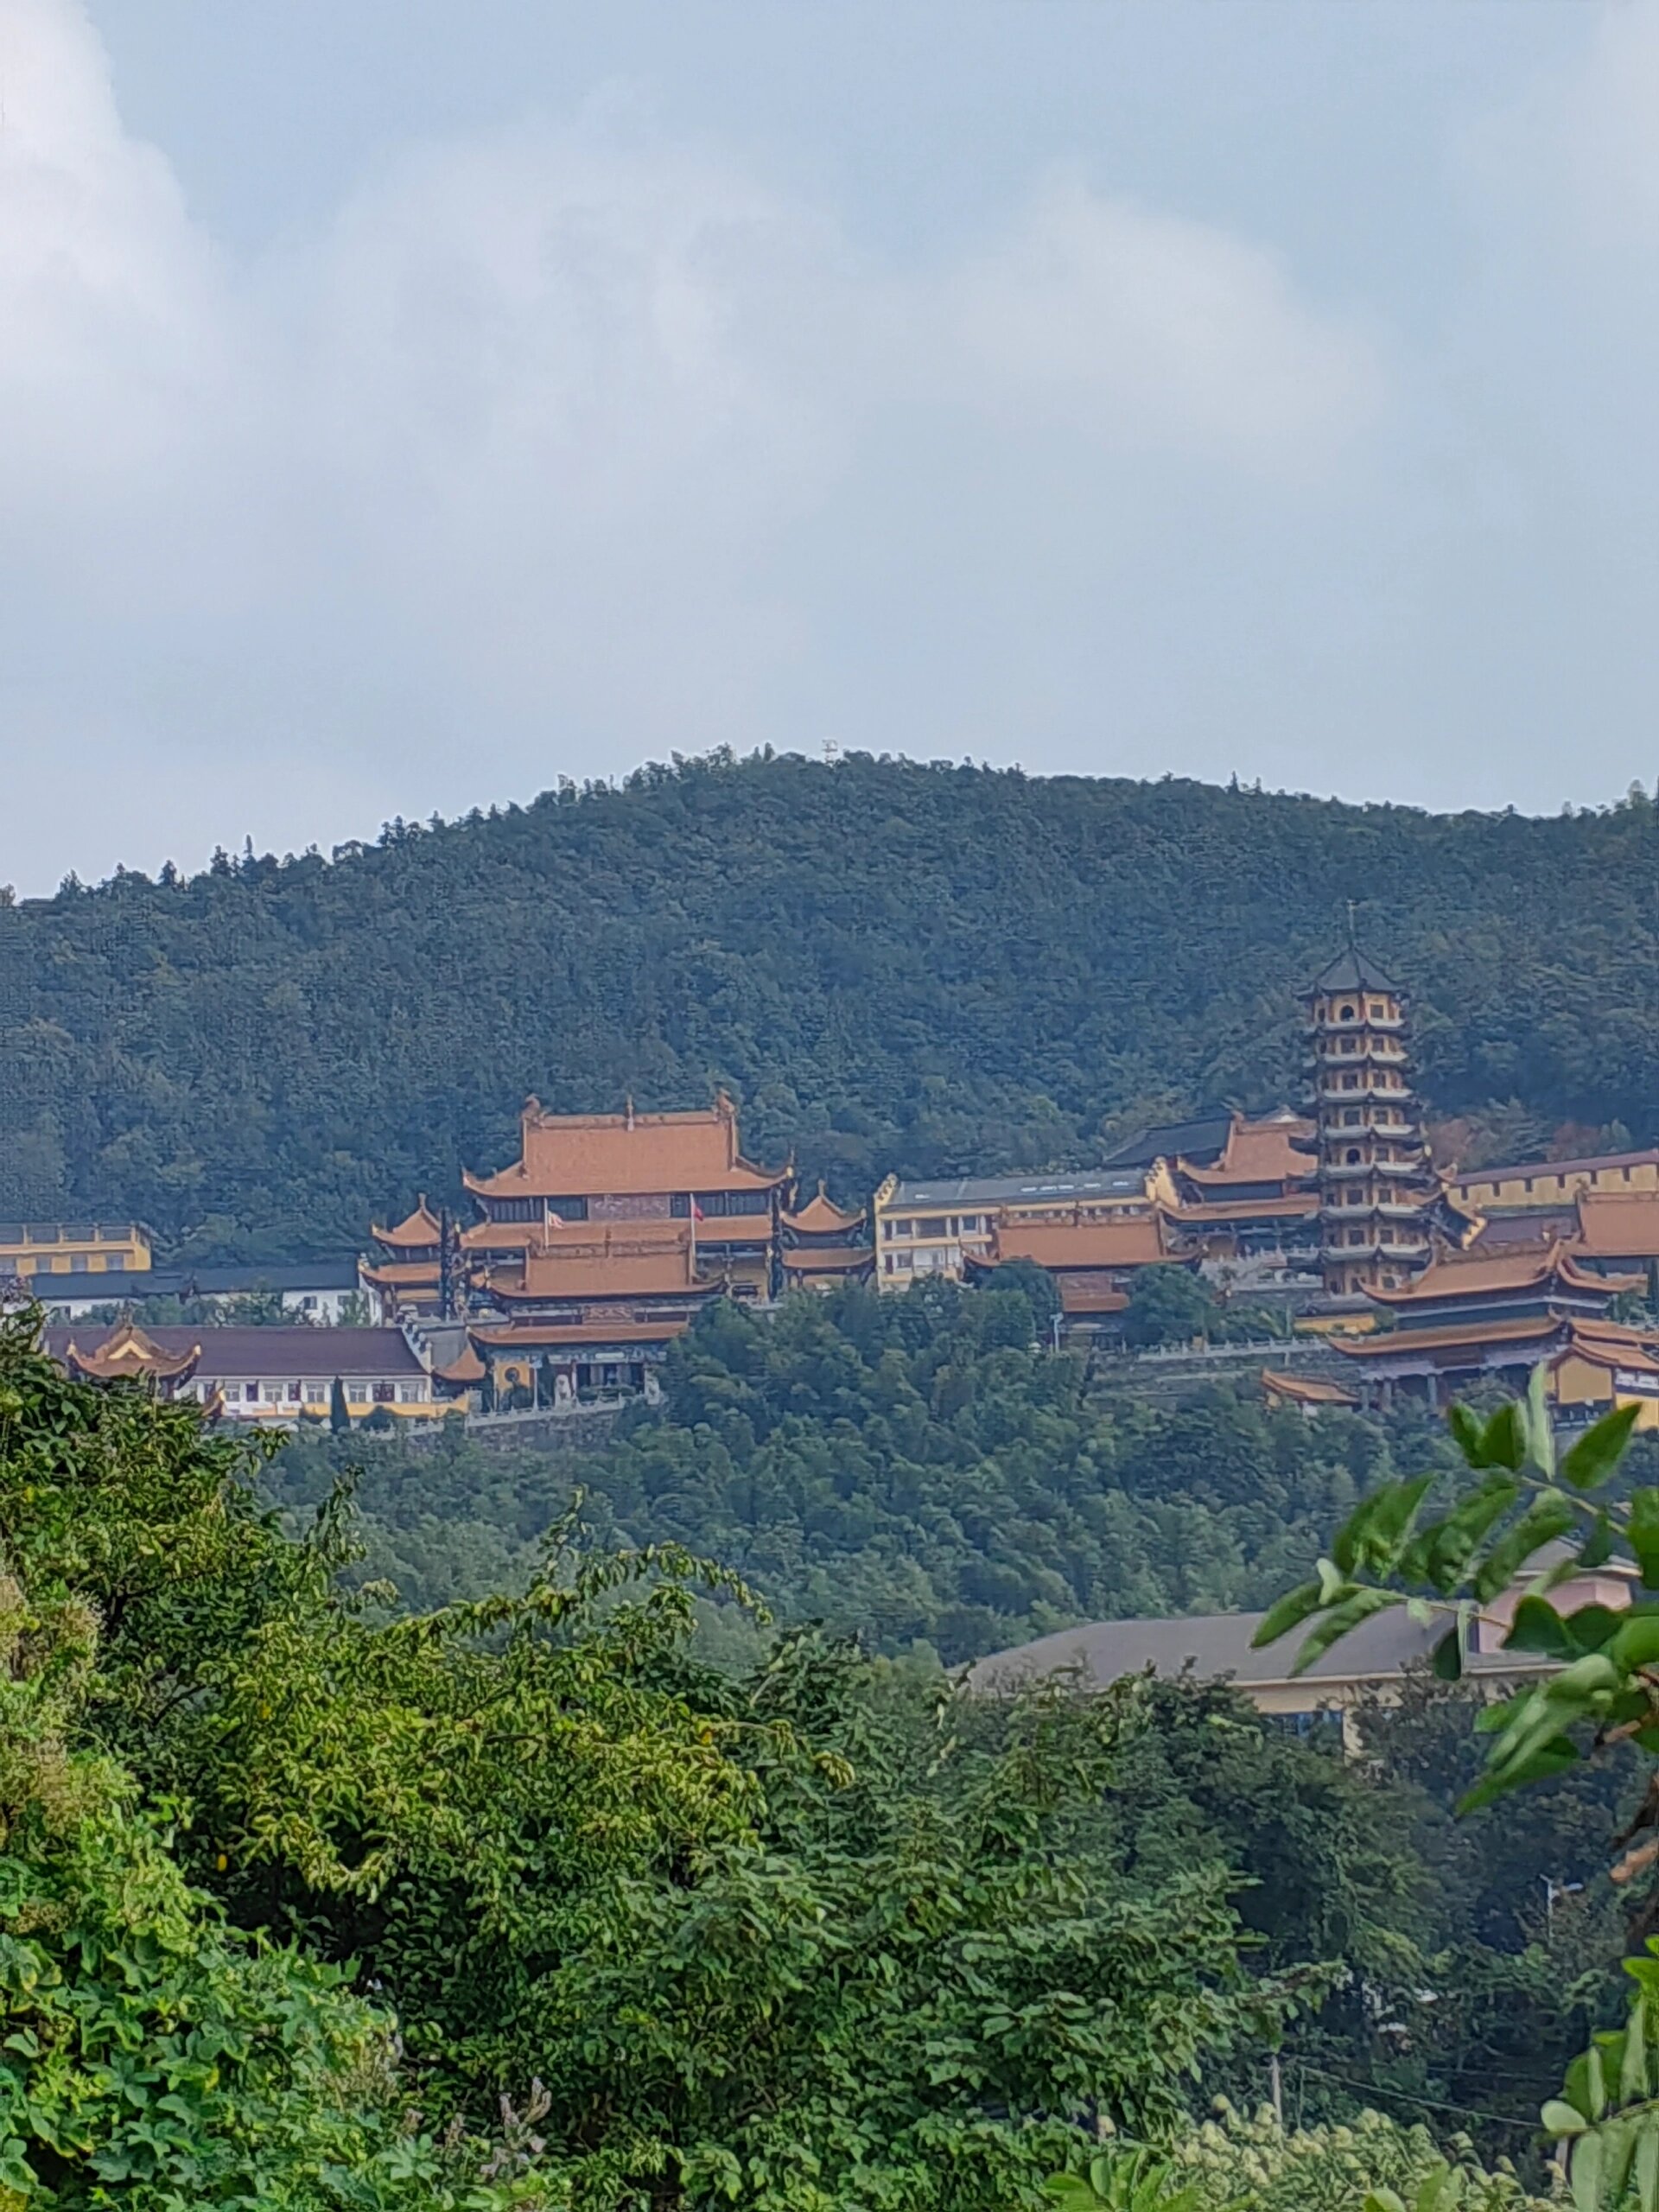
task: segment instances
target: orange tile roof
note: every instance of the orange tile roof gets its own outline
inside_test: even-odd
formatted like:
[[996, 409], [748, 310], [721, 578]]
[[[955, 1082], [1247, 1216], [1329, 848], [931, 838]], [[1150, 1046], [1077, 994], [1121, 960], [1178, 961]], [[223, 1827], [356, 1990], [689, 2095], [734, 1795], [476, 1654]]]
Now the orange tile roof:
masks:
[[719, 1284], [699, 1281], [695, 1271], [696, 1249], [690, 1224], [677, 1224], [673, 1233], [653, 1225], [613, 1225], [580, 1243], [568, 1239], [527, 1253], [518, 1272], [493, 1272], [487, 1280], [491, 1294], [510, 1302], [665, 1295], [712, 1296]]
[[742, 1243], [768, 1243], [772, 1236], [772, 1223], [768, 1215], [707, 1217], [696, 1224], [696, 1242], [702, 1247]]
[[440, 1263], [435, 1260], [430, 1262], [390, 1262], [374, 1265], [364, 1261], [359, 1266], [359, 1275], [364, 1280], [387, 1288], [438, 1287], [440, 1281]]
[[845, 1273], [873, 1266], [874, 1255], [871, 1247], [840, 1247], [823, 1246], [814, 1248], [790, 1248], [781, 1253], [782, 1263], [786, 1273]]
[[1357, 1406], [1356, 1395], [1340, 1385], [1316, 1377], [1305, 1377], [1278, 1370], [1262, 1370], [1261, 1379], [1266, 1395], [1297, 1404]]
[[1311, 1139], [1315, 1132], [1309, 1122], [1275, 1118], [1253, 1122], [1236, 1116], [1220, 1160], [1209, 1168], [1178, 1161], [1180, 1172], [1202, 1186], [1224, 1186], [1236, 1183], [1293, 1182], [1308, 1179], [1317, 1173], [1317, 1158], [1296, 1147], [1295, 1136]]
[[1649, 1374], [1659, 1374], [1659, 1339], [1639, 1332], [1574, 1323], [1569, 1325], [1570, 1344], [1564, 1349], [1593, 1363], [1611, 1369], [1628, 1369]]
[[484, 1379], [488, 1370], [469, 1339], [460, 1354], [447, 1365], [433, 1370], [435, 1380], [461, 1385], [476, 1384]]
[[97, 1380], [151, 1378], [160, 1382], [174, 1382], [193, 1374], [202, 1353], [200, 1343], [176, 1352], [167, 1351], [130, 1317], [120, 1322], [98, 1344], [83, 1352], [72, 1338], [64, 1350], [63, 1363], [70, 1373]]
[[855, 1212], [844, 1210], [828, 1198], [824, 1185], [821, 1180], [814, 1196], [796, 1212], [785, 1211], [781, 1217], [784, 1225], [799, 1233], [816, 1235], [850, 1231], [861, 1224], [867, 1217], [864, 1208]]
[[648, 1322], [612, 1319], [601, 1316], [588, 1322], [524, 1323], [497, 1325], [474, 1324], [468, 1331], [473, 1342], [493, 1351], [506, 1352], [546, 1346], [575, 1348], [588, 1343], [664, 1342], [684, 1333], [690, 1325], [689, 1317]]
[[494, 1175], [463, 1178], [468, 1190], [486, 1197], [631, 1195], [721, 1190], [771, 1189], [785, 1180], [789, 1170], [764, 1170], [744, 1159], [739, 1151], [735, 1107], [723, 1092], [712, 1108], [690, 1112], [565, 1116], [546, 1113], [534, 1098], [527, 1103], [521, 1117], [521, 1159]]
[[417, 1201], [416, 1208], [396, 1226], [388, 1229], [372, 1224], [371, 1235], [375, 1242], [389, 1248], [397, 1249], [437, 1245], [442, 1236], [442, 1224], [428, 1206], [425, 1193], [421, 1193]]
[[1066, 1223], [1001, 1223], [997, 1227], [994, 1242], [996, 1262], [1025, 1259], [1052, 1271], [1102, 1269], [1152, 1264], [1169, 1259], [1160, 1215], [1147, 1216]]
[[1565, 1318], [1545, 1315], [1475, 1324], [1452, 1324], [1412, 1330], [1395, 1330], [1364, 1337], [1330, 1336], [1325, 1339], [1347, 1357], [1371, 1358], [1467, 1344], [1471, 1345], [1513, 1342], [1540, 1341], [1564, 1334], [1570, 1325]]
[[1594, 1257], [1645, 1259], [1659, 1258], [1659, 1192], [1600, 1192], [1586, 1190], [1577, 1198], [1578, 1249]]
[[1109, 1284], [1078, 1276], [1061, 1276], [1058, 1285], [1062, 1311], [1067, 1313], [1114, 1313], [1126, 1311], [1129, 1303], [1128, 1294]]
[[[486, 1221], [470, 1226], [460, 1231], [459, 1243], [465, 1251], [523, 1251], [540, 1242], [552, 1231], [540, 1224], [493, 1223]], [[588, 1224], [575, 1224], [586, 1231]]]
[[1258, 1199], [1210, 1199], [1187, 1203], [1175, 1209], [1171, 1217], [1179, 1224], [1198, 1225], [1249, 1219], [1312, 1219], [1318, 1215], [1320, 1201], [1317, 1190]]
[[1568, 1287], [1599, 1290], [1611, 1296], [1622, 1289], [1640, 1287], [1640, 1278], [1605, 1277], [1591, 1274], [1574, 1265], [1569, 1246], [1557, 1243], [1540, 1248], [1520, 1248], [1496, 1254], [1480, 1249], [1439, 1255], [1411, 1285], [1392, 1289], [1376, 1285], [1367, 1294], [1387, 1306], [1403, 1306], [1454, 1297], [1478, 1297], [1491, 1292], [1539, 1287], [1557, 1278]]

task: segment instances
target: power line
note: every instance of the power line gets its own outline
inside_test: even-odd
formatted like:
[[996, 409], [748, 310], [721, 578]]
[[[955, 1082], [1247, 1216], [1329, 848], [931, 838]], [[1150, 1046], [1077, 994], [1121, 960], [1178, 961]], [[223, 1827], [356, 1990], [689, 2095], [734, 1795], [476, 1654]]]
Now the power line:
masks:
[[1532, 2135], [1540, 2133], [1537, 2124], [1422, 2096], [1332, 2072], [1300, 2057], [1289, 2056], [1286, 2062], [1325, 2080], [1364, 2091], [1367, 2094], [1394, 2099], [1430, 2109], [1515, 2129]]

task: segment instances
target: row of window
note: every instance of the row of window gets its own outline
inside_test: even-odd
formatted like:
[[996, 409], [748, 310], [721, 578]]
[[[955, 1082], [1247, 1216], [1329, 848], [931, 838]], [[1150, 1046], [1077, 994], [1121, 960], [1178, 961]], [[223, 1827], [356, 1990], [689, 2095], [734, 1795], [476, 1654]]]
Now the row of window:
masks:
[[962, 1255], [959, 1247], [914, 1251], [906, 1250], [887, 1254], [883, 1261], [884, 1272], [888, 1275], [935, 1272], [948, 1273], [960, 1267]]
[[[220, 1393], [227, 1403], [252, 1405], [259, 1403], [327, 1406], [332, 1397], [332, 1382], [315, 1378], [302, 1382], [255, 1381], [218, 1383], [207, 1380], [198, 1381], [194, 1395], [204, 1402]], [[347, 1402], [384, 1404], [426, 1402], [428, 1391], [423, 1381], [401, 1383], [353, 1382], [343, 1384]]]
[[988, 1232], [990, 1226], [989, 1217], [980, 1214], [894, 1218], [883, 1221], [883, 1234], [890, 1238], [912, 1238], [938, 1239]]

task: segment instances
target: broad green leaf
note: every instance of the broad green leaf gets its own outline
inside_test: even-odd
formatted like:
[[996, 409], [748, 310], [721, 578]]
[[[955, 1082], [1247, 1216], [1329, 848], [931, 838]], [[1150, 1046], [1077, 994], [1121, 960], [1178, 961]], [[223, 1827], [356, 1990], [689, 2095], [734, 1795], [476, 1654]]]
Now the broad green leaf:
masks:
[[1641, 1409], [1634, 1403], [1616, 1408], [1599, 1419], [1567, 1451], [1560, 1461], [1560, 1478], [1575, 1489], [1593, 1489], [1613, 1475], [1624, 1454]]
[[1659, 1588], [1659, 1489], [1645, 1488], [1636, 1490], [1630, 1498], [1624, 1535], [1641, 1568], [1643, 1581], [1649, 1588]]
[[1331, 1555], [1338, 1567], [1347, 1576], [1363, 1567], [1377, 1573], [1389, 1572], [1397, 1561], [1434, 1476], [1431, 1473], [1411, 1480], [1388, 1484], [1358, 1506], [1333, 1541]]
[[1363, 1586], [1352, 1592], [1317, 1623], [1301, 1644], [1291, 1669], [1293, 1675], [1302, 1675], [1338, 1641], [1363, 1622], [1384, 1610], [1401, 1605], [1404, 1602], [1401, 1593]]
[[1299, 1626], [1325, 1603], [1321, 1582], [1313, 1581], [1298, 1586], [1275, 1602], [1265, 1615], [1251, 1639], [1251, 1648], [1258, 1649], [1270, 1644]]
[[1580, 1754], [1569, 1738], [1556, 1736], [1538, 1747], [1520, 1765], [1490, 1774], [1464, 1795], [1455, 1808], [1459, 1816], [1473, 1811], [1526, 1784], [1554, 1776], [1578, 1762]]
[[1483, 1603], [1503, 1593], [1513, 1582], [1519, 1569], [1539, 1551], [1567, 1534], [1577, 1523], [1578, 1513], [1571, 1501], [1561, 1493], [1547, 1493], [1535, 1501], [1492, 1548], [1477, 1568], [1472, 1579], [1474, 1593]]
[[1507, 1401], [1491, 1417], [1481, 1430], [1472, 1452], [1465, 1447], [1471, 1464], [1478, 1468], [1501, 1467], [1517, 1471], [1525, 1463], [1527, 1453], [1526, 1428], [1521, 1408], [1516, 1401]]
[[1556, 2138], [1572, 2137], [1583, 2133], [1592, 2123], [1573, 2106], [1559, 2098], [1546, 2101], [1541, 2109], [1541, 2122], [1545, 2132]]
[[1483, 1427], [1478, 1417], [1466, 1406], [1460, 1402], [1453, 1402], [1446, 1412], [1447, 1425], [1467, 1464], [1477, 1466], [1484, 1464], [1479, 1457], [1482, 1443]]
[[1561, 1617], [1572, 1648], [1581, 1654], [1606, 1650], [1628, 1619], [1626, 1613], [1599, 1604], [1590, 1604]]
[[1520, 1484], [1514, 1475], [1502, 1472], [1491, 1474], [1446, 1518], [1422, 1529], [1403, 1551], [1397, 1564], [1403, 1580], [1427, 1581], [1439, 1591], [1448, 1592], [1455, 1587], [1487, 1533], [1513, 1505], [1520, 1493]]
[[1575, 1648], [1565, 1621], [1546, 1599], [1529, 1594], [1520, 1601], [1503, 1643], [1505, 1649], [1565, 1659]]
[[1553, 1478], [1557, 1471], [1552, 1413], [1548, 1393], [1548, 1372], [1546, 1364], [1541, 1362], [1531, 1370], [1527, 1397], [1527, 1438], [1529, 1454], [1534, 1464], [1548, 1477]]
[[1629, 2014], [1620, 2064], [1620, 2097], [1624, 2103], [1635, 2103], [1647, 2095], [1648, 2060], [1644, 1999], [1639, 1993]]
[[1575, 2141], [1571, 2155], [1571, 2189], [1575, 2212], [1599, 2212], [1601, 2197], [1604, 2146], [1599, 2133], [1587, 2131]]
[[1637, 2186], [1639, 2212], [1659, 2212], [1659, 2116], [1650, 2116], [1639, 2123], [1633, 2164]]
[[1633, 1608], [1616, 1626], [1605, 1647], [1609, 1656], [1621, 1668], [1633, 1670], [1659, 1663], [1659, 1606]]

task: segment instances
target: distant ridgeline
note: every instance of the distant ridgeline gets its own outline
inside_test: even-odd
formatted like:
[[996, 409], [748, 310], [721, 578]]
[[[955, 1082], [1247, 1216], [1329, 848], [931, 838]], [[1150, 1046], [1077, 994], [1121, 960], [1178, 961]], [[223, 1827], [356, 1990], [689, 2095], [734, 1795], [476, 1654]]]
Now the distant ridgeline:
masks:
[[1625, 1128], [1635, 1145], [1659, 1137], [1659, 821], [1646, 799], [1561, 819], [1432, 815], [1191, 785], [1058, 779], [849, 756], [831, 768], [787, 757], [697, 761], [426, 830], [401, 825], [338, 858], [222, 860], [194, 880], [132, 875], [0, 909], [0, 1218], [147, 1222], [168, 1256], [207, 1259], [339, 1250], [418, 1188], [458, 1197], [463, 1165], [506, 1155], [527, 1093], [562, 1113], [635, 1097], [644, 1110], [733, 1092], [756, 1158], [796, 1158], [804, 1186], [861, 1198], [881, 1179], [1098, 1161], [1106, 1132], [1224, 1104], [1264, 1109], [1301, 1090], [1300, 987], [1327, 955], [1348, 902], [1414, 995], [1420, 1087], [1438, 1113]]

